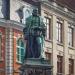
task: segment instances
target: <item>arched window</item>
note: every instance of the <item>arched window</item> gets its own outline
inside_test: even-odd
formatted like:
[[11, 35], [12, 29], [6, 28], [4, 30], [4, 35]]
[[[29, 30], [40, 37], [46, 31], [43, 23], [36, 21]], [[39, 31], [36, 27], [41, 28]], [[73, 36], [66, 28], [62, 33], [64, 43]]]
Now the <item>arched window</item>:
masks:
[[17, 40], [17, 62], [22, 63], [24, 59], [25, 53], [25, 47], [24, 43], [21, 38]]

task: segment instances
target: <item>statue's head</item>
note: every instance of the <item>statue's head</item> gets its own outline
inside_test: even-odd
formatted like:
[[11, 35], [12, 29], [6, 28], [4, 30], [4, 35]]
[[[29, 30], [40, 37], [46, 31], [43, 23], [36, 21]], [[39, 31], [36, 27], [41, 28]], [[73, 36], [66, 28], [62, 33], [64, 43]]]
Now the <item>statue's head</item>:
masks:
[[38, 14], [38, 9], [34, 8], [36, 9], [33, 9], [32, 15], [35, 16], [39, 15]]

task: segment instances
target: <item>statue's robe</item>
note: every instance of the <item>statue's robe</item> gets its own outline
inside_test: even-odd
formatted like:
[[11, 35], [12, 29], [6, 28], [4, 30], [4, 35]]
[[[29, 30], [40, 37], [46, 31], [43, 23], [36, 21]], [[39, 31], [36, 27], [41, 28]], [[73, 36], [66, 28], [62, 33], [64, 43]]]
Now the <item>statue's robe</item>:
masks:
[[27, 29], [24, 30], [25, 36], [25, 40], [27, 40], [26, 47], [25, 58], [39, 58], [41, 54], [42, 46], [43, 48], [43, 43], [44, 35], [43, 34], [40, 36], [35, 36], [36, 34], [35, 35], [33, 30], [32, 32], [32, 28], [39, 27], [44, 28], [45, 26], [43, 22], [43, 19], [39, 16], [36, 17], [34, 16], [35, 17], [31, 16], [27, 18], [26, 21], [26, 22], [25, 26], [26, 24], [25, 28]]

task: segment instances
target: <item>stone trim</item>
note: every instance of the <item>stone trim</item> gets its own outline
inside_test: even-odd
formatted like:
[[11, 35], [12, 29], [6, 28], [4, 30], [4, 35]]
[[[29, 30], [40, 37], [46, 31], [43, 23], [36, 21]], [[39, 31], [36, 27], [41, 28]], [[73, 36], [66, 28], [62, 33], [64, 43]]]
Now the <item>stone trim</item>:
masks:
[[24, 24], [11, 20], [0, 19], [0, 26], [7, 28], [11, 28], [20, 30], [21, 32], [25, 26]]
[[5, 59], [5, 71], [6, 75], [13, 75], [13, 29], [9, 28], [6, 28], [6, 46]]

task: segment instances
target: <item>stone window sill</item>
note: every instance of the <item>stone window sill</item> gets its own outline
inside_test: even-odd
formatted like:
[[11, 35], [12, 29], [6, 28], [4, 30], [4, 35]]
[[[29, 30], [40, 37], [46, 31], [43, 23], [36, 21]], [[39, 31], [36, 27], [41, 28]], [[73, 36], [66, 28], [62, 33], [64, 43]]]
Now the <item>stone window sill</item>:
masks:
[[45, 41], [50, 42], [51, 42], [53, 41], [49, 39], [45, 39]]
[[63, 43], [57, 42], [57, 45], [63, 46]]
[[74, 50], [75, 50], [75, 47], [70, 46], [67, 48]]

